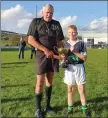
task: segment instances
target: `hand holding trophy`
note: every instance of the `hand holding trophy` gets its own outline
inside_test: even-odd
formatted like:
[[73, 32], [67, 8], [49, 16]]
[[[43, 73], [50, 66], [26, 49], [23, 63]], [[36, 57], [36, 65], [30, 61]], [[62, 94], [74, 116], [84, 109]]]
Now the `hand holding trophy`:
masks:
[[53, 55], [53, 58], [60, 60], [63, 60], [67, 54], [69, 49], [68, 48], [64, 48], [62, 47], [57, 49], [56, 45], [54, 48], [54, 50], [55, 52], [59, 54], [60, 55]]
[[68, 66], [69, 61], [66, 59], [68, 51], [69, 51], [69, 48], [62, 48], [64, 47], [58, 48], [58, 51], [56, 46], [55, 48], [54, 46], [54, 50], [60, 55], [53, 55], [53, 58], [60, 60], [62, 60], [59, 66], [63, 68], [67, 68]]

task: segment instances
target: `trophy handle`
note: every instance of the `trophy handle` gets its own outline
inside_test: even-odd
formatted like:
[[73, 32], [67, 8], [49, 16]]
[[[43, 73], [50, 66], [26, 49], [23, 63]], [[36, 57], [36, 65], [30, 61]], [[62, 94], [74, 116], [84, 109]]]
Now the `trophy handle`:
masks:
[[59, 54], [57, 50], [58, 50], [57, 46], [54, 46], [53, 48], [56, 53]]

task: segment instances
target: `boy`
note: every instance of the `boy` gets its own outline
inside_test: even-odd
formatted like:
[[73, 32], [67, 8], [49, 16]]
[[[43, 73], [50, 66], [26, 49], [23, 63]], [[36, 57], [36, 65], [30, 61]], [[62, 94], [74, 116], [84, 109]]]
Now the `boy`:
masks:
[[70, 48], [70, 49], [67, 55], [67, 60], [69, 60], [69, 64], [67, 68], [65, 68], [64, 83], [66, 83], [68, 86], [68, 113], [67, 115], [71, 114], [73, 110], [73, 106], [74, 102], [73, 98], [74, 96], [74, 88], [75, 82], [77, 83], [78, 87], [78, 91], [80, 95], [81, 104], [82, 104], [81, 108], [83, 113], [84, 113], [86, 117], [90, 117], [91, 116], [89, 112], [88, 112], [86, 100], [85, 90], [85, 86], [86, 80], [85, 82], [85, 77], [84, 62], [85, 62], [87, 58], [87, 54], [86, 47], [83, 41], [79, 41], [77, 38], [78, 33], [77, 31], [77, 27], [73, 25], [72, 25], [68, 27], [68, 36], [69, 40], [64, 44], [64, 48]]

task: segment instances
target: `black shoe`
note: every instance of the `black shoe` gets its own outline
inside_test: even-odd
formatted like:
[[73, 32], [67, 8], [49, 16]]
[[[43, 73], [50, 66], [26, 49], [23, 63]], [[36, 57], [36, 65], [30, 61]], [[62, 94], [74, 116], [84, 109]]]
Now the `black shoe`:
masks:
[[44, 118], [42, 113], [40, 109], [37, 109], [36, 114], [35, 112], [35, 117], [38, 118]]
[[86, 118], [91, 118], [91, 113], [89, 111], [85, 111], [87, 112], [84, 112]]
[[46, 114], [48, 112], [49, 113], [56, 114], [56, 113], [52, 107], [50, 106], [45, 109]]

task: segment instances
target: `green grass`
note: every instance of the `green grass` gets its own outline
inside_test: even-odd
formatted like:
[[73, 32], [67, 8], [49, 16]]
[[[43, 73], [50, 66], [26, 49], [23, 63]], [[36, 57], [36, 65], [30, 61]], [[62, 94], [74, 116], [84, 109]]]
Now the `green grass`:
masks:
[[[1, 88], [2, 91], [1, 96], [1, 112], [3, 117], [33, 117], [35, 112], [35, 96], [34, 92], [35, 88], [35, 59], [31, 60], [30, 59], [30, 52], [29, 50], [25, 52], [25, 60], [18, 60], [18, 51], [2, 51], [1, 53], [2, 59], [1, 68], [2, 76], [1, 83], [2, 81]], [[108, 78], [107, 67], [107, 55], [108, 51], [104, 49], [98, 50], [100, 49], [89, 49], [88, 52], [88, 59], [86, 63], [85, 62], [86, 74], [86, 89], [88, 106], [91, 111], [92, 115], [92, 117], [100, 117], [100, 118], [104, 117], [108, 117], [108, 81], [107, 76]], [[55, 73], [54, 78], [54, 84], [52, 94], [52, 98], [51, 102], [52, 106], [56, 109], [57, 113], [56, 115], [47, 114], [46, 117], [60, 117], [64, 116], [67, 110], [67, 88], [66, 84], [63, 83], [64, 70], [62, 69], [61, 68], [59, 73]], [[81, 112], [81, 106], [79, 96], [77, 89], [77, 85], [76, 87], [75, 100], [74, 110], [74, 114], [69, 117], [83, 117], [83, 115]], [[44, 110], [45, 106], [45, 95], [43, 90], [43, 96], [42, 107]]]

